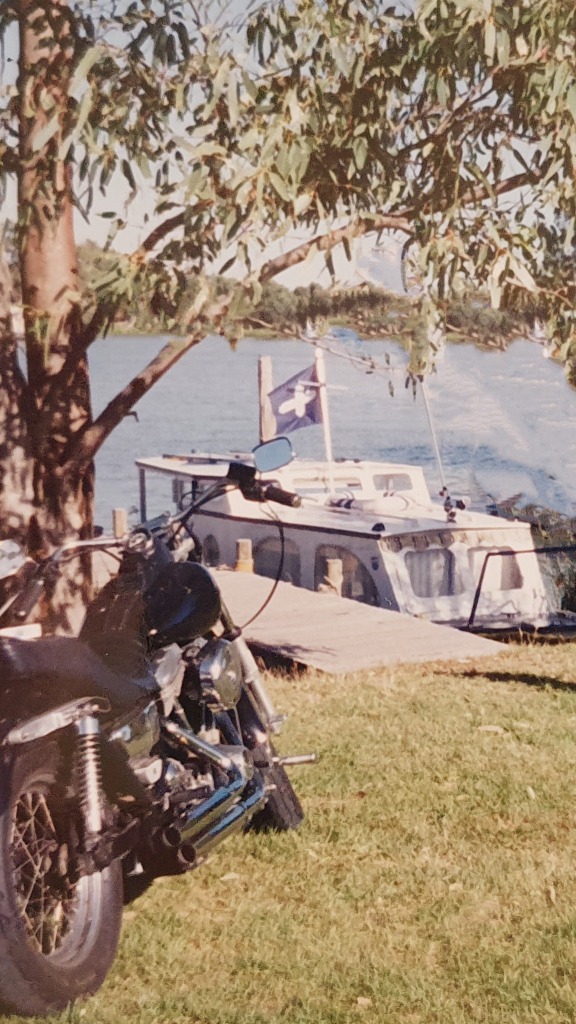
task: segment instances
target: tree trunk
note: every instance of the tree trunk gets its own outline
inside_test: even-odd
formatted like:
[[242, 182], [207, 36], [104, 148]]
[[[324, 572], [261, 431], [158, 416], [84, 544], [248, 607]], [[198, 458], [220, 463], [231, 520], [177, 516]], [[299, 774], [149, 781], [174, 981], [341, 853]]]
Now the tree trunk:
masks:
[[[19, 94], [22, 98], [19, 117], [20, 149], [18, 192], [20, 223], [27, 226], [21, 233], [20, 266], [27, 363], [27, 449], [32, 471], [32, 501], [34, 510], [30, 520], [29, 548], [32, 555], [42, 555], [65, 540], [91, 536], [93, 520], [94, 474], [91, 463], [81, 471], [65, 471], [66, 452], [74, 435], [92, 420], [86, 355], [74, 343], [81, 330], [80, 305], [73, 226], [73, 204], [70, 169], [64, 156], [72, 123], [67, 91], [73, 56], [66, 0], [22, 0], [20, 7], [20, 29]], [[66, 570], [51, 599], [52, 627], [64, 631], [76, 631], [90, 587], [89, 566], [76, 560]]]
[[12, 284], [10, 272], [3, 252], [0, 248], [0, 539], [13, 538], [26, 545], [28, 534], [28, 524], [33, 513], [32, 465], [29, 456], [26, 420], [24, 409], [26, 400], [26, 382], [18, 363], [17, 341], [13, 329], [11, 312]]

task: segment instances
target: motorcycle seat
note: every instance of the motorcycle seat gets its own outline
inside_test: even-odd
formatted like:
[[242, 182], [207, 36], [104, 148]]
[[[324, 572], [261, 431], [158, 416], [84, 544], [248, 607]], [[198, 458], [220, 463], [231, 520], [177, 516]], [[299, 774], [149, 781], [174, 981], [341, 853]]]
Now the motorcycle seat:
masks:
[[2, 684], [0, 703], [10, 716], [12, 700], [24, 706], [13, 710], [35, 713], [31, 705], [39, 702], [43, 707], [85, 696], [102, 696], [108, 699], [113, 711], [132, 710], [146, 705], [159, 694], [158, 686], [152, 674], [145, 671], [137, 677], [121, 674], [110, 667], [81, 639], [55, 636], [32, 640], [24, 640], [13, 638], [0, 638], [0, 677]]

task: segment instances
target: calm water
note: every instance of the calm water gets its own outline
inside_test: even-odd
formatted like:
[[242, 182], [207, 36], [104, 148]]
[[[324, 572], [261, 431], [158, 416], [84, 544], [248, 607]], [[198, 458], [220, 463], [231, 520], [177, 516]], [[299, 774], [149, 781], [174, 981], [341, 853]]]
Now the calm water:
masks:
[[[521, 491], [525, 501], [537, 501], [566, 512], [576, 512], [576, 393], [567, 386], [560, 368], [543, 358], [540, 345], [519, 340], [505, 352], [482, 352], [469, 345], [448, 346], [426, 387], [447, 482], [455, 491], [504, 498]], [[275, 385], [313, 363], [313, 348], [299, 341], [242, 341], [234, 352], [223, 339], [209, 339], [187, 354], [137, 405], [138, 421], [127, 417], [102, 448], [97, 459], [97, 522], [109, 528], [111, 508], [135, 506], [139, 492], [134, 458], [173, 452], [201, 451], [250, 450], [258, 441], [257, 366], [261, 354], [271, 354]], [[430, 487], [438, 491], [440, 483], [424, 402], [404, 388], [405, 355], [394, 343], [373, 342], [350, 349], [356, 354], [367, 353], [384, 366], [386, 352], [395, 371], [370, 373], [328, 353], [326, 359], [331, 422], [334, 456], [385, 458], [423, 464]], [[93, 348], [91, 360], [95, 414], [157, 352], [162, 338], [124, 338], [100, 340]], [[315, 426], [291, 434], [298, 455], [320, 457], [323, 453], [322, 427]], [[394, 381], [395, 397], [389, 395], [388, 377]]]

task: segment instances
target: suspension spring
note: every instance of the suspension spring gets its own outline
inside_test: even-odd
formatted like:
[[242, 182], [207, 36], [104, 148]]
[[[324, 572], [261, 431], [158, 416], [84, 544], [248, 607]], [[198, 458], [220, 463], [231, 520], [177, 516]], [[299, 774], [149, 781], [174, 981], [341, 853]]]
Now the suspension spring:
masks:
[[103, 825], [102, 794], [102, 776], [99, 733], [100, 729], [98, 718], [87, 714], [76, 722], [77, 742], [76, 754], [77, 758], [78, 785], [80, 802], [83, 818], [86, 841], [100, 833]]

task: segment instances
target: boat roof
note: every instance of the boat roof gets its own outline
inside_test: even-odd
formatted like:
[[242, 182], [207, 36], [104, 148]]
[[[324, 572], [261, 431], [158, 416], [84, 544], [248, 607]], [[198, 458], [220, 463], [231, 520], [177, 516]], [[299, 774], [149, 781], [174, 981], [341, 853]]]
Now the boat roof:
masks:
[[251, 453], [231, 452], [225, 456], [211, 453], [193, 453], [184, 454], [166, 454], [162, 456], [139, 458], [135, 460], [138, 467], [160, 473], [167, 473], [188, 478], [221, 478], [226, 476], [231, 461], [239, 461], [253, 463], [253, 457]]
[[[265, 479], [274, 479], [284, 488], [301, 494], [305, 500], [299, 508], [293, 509], [282, 506], [281, 518], [287, 524], [303, 528], [386, 536], [431, 530], [448, 529], [456, 534], [468, 530], [480, 531], [494, 537], [496, 531], [527, 530], [526, 523], [493, 516], [475, 509], [457, 509], [454, 520], [449, 518], [442, 500], [431, 498], [421, 467], [405, 463], [368, 460], [341, 459], [333, 462], [296, 458], [284, 467], [261, 475]], [[188, 480], [209, 481], [225, 478], [231, 461], [253, 462], [252, 453], [232, 452], [225, 454], [192, 453], [139, 458], [136, 462], [141, 470]], [[245, 501], [239, 491], [227, 495], [230, 516], [246, 519], [259, 520], [267, 516], [258, 505]], [[210, 514], [208, 506], [203, 512]]]

